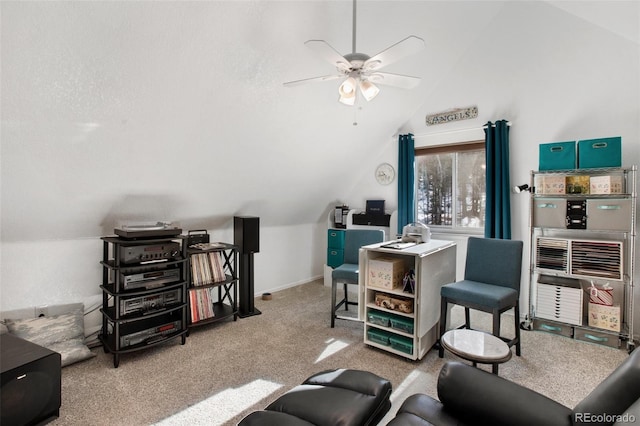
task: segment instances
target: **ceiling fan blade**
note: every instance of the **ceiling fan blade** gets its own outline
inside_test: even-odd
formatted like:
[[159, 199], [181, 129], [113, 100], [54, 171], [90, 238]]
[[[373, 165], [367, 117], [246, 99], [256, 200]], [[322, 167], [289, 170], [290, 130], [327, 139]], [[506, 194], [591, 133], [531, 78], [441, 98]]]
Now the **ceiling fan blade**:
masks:
[[348, 71], [350, 67], [350, 63], [344, 56], [339, 53], [324, 40], [309, 40], [304, 44], [312, 50], [321, 57], [330, 63], [335, 66], [341, 71]]
[[416, 53], [424, 48], [425, 46], [424, 40], [415, 36], [410, 36], [406, 38], [368, 59], [363, 65], [363, 69], [368, 70], [374, 70], [391, 64], [409, 55]]
[[308, 83], [320, 82], [325, 81], [336, 80], [334, 79], [344, 78], [344, 75], [326, 75], [328, 76], [323, 76], [304, 79], [287, 82], [283, 83], [283, 85], [288, 87], [300, 85]]
[[406, 89], [411, 89], [417, 86], [422, 79], [418, 77], [382, 72], [376, 72], [368, 76], [368, 80], [377, 84], [393, 86]]

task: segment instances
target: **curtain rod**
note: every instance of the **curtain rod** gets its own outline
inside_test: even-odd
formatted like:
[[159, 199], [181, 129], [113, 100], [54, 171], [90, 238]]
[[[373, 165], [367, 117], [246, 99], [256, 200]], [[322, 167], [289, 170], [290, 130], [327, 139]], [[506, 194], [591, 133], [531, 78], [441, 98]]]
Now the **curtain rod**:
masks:
[[[506, 125], [509, 127], [511, 126], [511, 122], [507, 121]], [[489, 126], [485, 125], [481, 127], [483, 128], [484, 129], [485, 129]], [[495, 127], [495, 124], [492, 124], [492, 127]]]
[[[460, 129], [451, 130], [442, 132], [426, 133], [418, 134], [414, 134], [414, 137], [421, 137], [435, 135], [452, 134], [450, 133], [467, 132], [477, 130], [483, 130], [487, 128], [487, 125], [482, 125], [484, 126], [479, 127]], [[511, 122], [507, 122], [507, 126], [511, 128]], [[492, 127], [495, 127], [495, 124], [492, 124]]]

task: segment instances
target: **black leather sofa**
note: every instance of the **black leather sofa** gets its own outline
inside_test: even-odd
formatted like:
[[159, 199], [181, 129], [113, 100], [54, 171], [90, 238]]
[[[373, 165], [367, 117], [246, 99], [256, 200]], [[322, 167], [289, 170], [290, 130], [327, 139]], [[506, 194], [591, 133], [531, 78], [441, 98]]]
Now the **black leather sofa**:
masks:
[[530, 425], [534, 426], [549, 425], [574, 425], [578, 424], [605, 425], [640, 424], [640, 350], [636, 350], [584, 399], [572, 409], [531, 390], [493, 374], [458, 362], [449, 362], [441, 369], [437, 386], [438, 401], [424, 394], [415, 394], [405, 400], [388, 426], [461, 425], [488, 425], [497, 426]]
[[263, 410], [252, 412], [239, 422], [238, 426], [376, 426], [391, 407], [390, 398], [392, 387], [389, 381], [369, 372], [350, 369], [326, 370], [313, 375], [275, 400]]

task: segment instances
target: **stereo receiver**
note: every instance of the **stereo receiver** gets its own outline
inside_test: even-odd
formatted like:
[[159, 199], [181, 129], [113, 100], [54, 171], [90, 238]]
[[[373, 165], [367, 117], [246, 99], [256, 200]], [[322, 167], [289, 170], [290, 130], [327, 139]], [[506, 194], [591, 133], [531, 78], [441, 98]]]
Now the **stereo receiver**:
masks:
[[122, 244], [120, 252], [120, 262], [127, 264], [141, 262], [174, 259], [180, 257], [180, 244], [176, 242], [168, 242], [164, 243], [146, 245], [134, 244]]
[[180, 269], [163, 269], [133, 274], [127, 274], [121, 273], [120, 276], [121, 282], [124, 290], [129, 290], [141, 288], [151, 289], [161, 287], [166, 284], [180, 281]]
[[176, 321], [153, 327], [126, 335], [120, 336], [120, 343], [122, 348], [131, 346], [142, 343], [151, 344], [163, 340], [176, 331], [180, 330], [181, 326], [181, 321]]
[[135, 313], [141, 313], [146, 314], [161, 310], [172, 305], [181, 303], [181, 289], [173, 289], [175, 290], [166, 291], [161, 293], [125, 299], [120, 299], [120, 307], [121, 315], [127, 315]]

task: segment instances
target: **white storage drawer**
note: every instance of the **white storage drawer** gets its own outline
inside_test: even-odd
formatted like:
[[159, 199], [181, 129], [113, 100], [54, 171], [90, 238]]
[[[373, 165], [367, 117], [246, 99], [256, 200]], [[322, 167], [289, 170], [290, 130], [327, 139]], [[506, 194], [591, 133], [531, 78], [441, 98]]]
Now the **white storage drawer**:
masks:
[[572, 312], [577, 309], [579, 309], [582, 302], [578, 297], [574, 295], [570, 295], [569, 297], [565, 296], [564, 297], [560, 294], [551, 295], [547, 294], [539, 294], [538, 299], [539, 306], [541, 303], [546, 307], [550, 307], [557, 311], [561, 311]]
[[[618, 198], [586, 199], [587, 230], [599, 230], [624, 231], [628, 230], [631, 222], [631, 216], [632, 210], [631, 199]], [[554, 228], [567, 229], [567, 200], [563, 198], [534, 198], [532, 201], [532, 223], [534, 227]]]
[[562, 198], [535, 198], [532, 200], [533, 220], [533, 227], [566, 228], [567, 204], [566, 199]]
[[535, 318], [533, 322], [533, 329], [547, 332], [564, 336], [573, 338], [574, 333], [574, 328], [573, 326], [560, 323], [545, 319]]
[[575, 288], [538, 283], [537, 290], [537, 297], [536, 316], [542, 318], [563, 322], [575, 325], [582, 325], [582, 297], [583, 291], [579, 288]]
[[607, 333], [599, 332], [589, 329], [576, 328], [575, 330], [574, 337], [575, 339], [598, 344], [608, 346], [615, 348], [619, 348], [621, 344], [619, 335], [614, 335]]
[[631, 222], [631, 214], [632, 208], [631, 203], [631, 199], [588, 199], [586, 208], [587, 216], [587, 229], [592, 230], [601, 230], [624, 231], [628, 230]]

